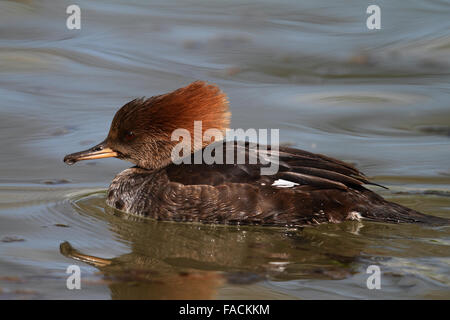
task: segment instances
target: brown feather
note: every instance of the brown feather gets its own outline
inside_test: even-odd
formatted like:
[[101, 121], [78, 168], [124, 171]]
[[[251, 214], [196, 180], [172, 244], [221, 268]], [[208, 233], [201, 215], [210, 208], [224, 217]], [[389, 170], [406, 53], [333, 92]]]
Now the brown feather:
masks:
[[[182, 141], [171, 141], [173, 130], [180, 129], [189, 130], [191, 151], [195, 151], [213, 142], [203, 138], [205, 131], [212, 128], [216, 129], [225, 137], [226, 130], [229, 126], [230, 116], [227, 97], [217, 86], [200, 81], [196, 81], [185, 87], [166, 94], [152, 97], [148, 99], [136, 99], [124, 105], [115, 115], [107, 139], [107, 145], [119, 153], [119, 158], [130, 161], [143, 168], [153, 169], [162, 167], [170, 163], [173, 147]], [[201, 132], [194, 133], [194, 121], [201, 121]], [[135, 138], [131, 141], [124, 141], [124, 137], [131, 131]], [[220, 140], [220, 136], [214, 139]]]
[[[148, 132], [158, 133], [169, 140], [173, 131], [177, 129], [187, 129], [190, 133], [193, 140], [194, 138], [194, 121], [202, 121], [201, 137], [207, 129], [214, 128], [222, 132], [225, 138], [225, 131], [229, 126], [231, 113], [229, 111], [227, 96], [215, 85], [200, 81], [196, 81], [187, 86], [166, 94], [155, 96], [145, 100], [144, 98], [134, 100], [124, 106], [118, 112], [113, 120], [112, 128], [118, 128], [121, 123], [132, 122], [134, 130], [144, 130]], [[204, 141], [202, 147], [206, 146], [211, 141]]]

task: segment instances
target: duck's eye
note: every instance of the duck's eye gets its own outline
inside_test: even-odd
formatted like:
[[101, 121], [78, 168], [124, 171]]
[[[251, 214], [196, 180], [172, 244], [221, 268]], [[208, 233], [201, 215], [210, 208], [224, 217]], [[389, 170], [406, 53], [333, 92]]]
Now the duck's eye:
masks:
[[134, 139], [135, 135], [132, 131], [128, 131], [124, 134], [126, 135], [124, 136], [126, 141], [130, 141]]

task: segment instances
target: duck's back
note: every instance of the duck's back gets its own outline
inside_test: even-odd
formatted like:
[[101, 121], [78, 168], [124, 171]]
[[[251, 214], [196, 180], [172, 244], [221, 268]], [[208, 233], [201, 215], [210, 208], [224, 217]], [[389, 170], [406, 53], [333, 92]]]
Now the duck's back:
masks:
[[[426, 215], [400, 205], [389, 202], [362, 185], [371, 184], [364, 175], [351, 165], [335, 159], [293, 148], [280, 147], [277, 158], [268, 158], [269, 153], [257, 145], [219, 142], [222, 148], [225, 161], [227, 152], [232, 150], [237, 161], [238, 154], [247, 155], [245, 164], [217, 164], [195, 163], [202, 158], [192, 154], [189, 160], [177, 165], [173, 163], [159, 170], [149, 170], [138, 168], [130, 168], [117, 175], [109, 187], [107, 199], [108, 205], [128, 213], [145, 216], [160, 220], [187, 221], [210, 223], [278, 225], [295, 226], [328, 222], [336, 223], [346, 220], [358, 220], [363, 218], [377, 221], [400, 222], [446, 223], [446, 220]], [[269, 167], [275, 160], [278, 171], [270, 175], [261, 175], [261, 169]], [[249, 155], [270, 159], [268, 163], [249, 163]]]

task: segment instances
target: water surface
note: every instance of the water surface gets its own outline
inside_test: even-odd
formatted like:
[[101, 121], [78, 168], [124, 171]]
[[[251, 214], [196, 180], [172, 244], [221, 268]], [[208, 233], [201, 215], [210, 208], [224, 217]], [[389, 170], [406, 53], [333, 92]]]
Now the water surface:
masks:
[[[436, 216], [450, 217], [450, 26], [448, 1], [378, 1], [382, 11], [382, 30], [369, 32], [366, 27], [366, 4], [359, 1], [151, 1], [78, 1], [82, 11], [82, 30], [66, 30], [66, 10], [71, 1], [0, 1], [0, 262], [0, 299], [214, 298], [285, 299], [339, 298], [350, 299], [382, 299], [450, 298], [450, 228], [358, 222], [294, 229], [180, 224], [131, 218], [105, 206], [105, 192], [113, 176], [130, 165], [113, 158], [67, 166], [62, 161], [63, 156], [104, 140], [114, 112], [130, 99], [164, 93], [199, 79], [216, 83], [230, 96], [233, 128], [279, 128], [282, 142], [352, 162], [374, 180], [391, 188], [377, 191], [392, 200]], [[65, 269], [72, 264], [81, 266], [83, 290], [67, 290]], [[382, 269], [382, 290], [368, 290], [366, 268], [374, 263]], [[92, 265], [67, 257], [76, 252], [107, 259], [104, 265]]]

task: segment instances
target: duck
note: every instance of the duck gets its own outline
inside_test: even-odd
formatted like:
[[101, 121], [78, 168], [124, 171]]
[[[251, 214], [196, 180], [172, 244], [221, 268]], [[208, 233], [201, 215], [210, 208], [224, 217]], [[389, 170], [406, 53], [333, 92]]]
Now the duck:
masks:
[[[383, 187], [372, 182], [352, 164], [327, 156], [283, 145], [267, 145], [246, 141], [223, 139], [229, 129], [231, 115], [227, 96], [217, 85], [202, 81], [197, 81], [169, 93], [146, 98], [134, 99], [121, 107], [114, 116], [106, 139], [89, 149], [66, 155], [63, 160], [67, 164], [73, 164], [79, 161], [113, 157], [131, 162], [135, 165], [119, 173], [112, 181], [106, 193], [106, 205], [128, 214], [164, 221], [193, 222], [212, 224], [277, 226], [291, 227], [362, 220], [392, 223], [410, 223], [447, 224], [449, 220], [422, 213], [385, 199], [370, 189], [369, 185]], [[203, 156], [207, 150], [214, 156], [232, 154], [232, 161], [212, 162]], [[173, 140], [173, 133], [178, 130], [185, 134]], [[208, 139], [201, 139], [212, 130], [217, 134]], [[277, 169], [269, 174], [263, 170], [272, 166]], [[246, 161], [236, 161], [239, 155], [245, 156]]]

